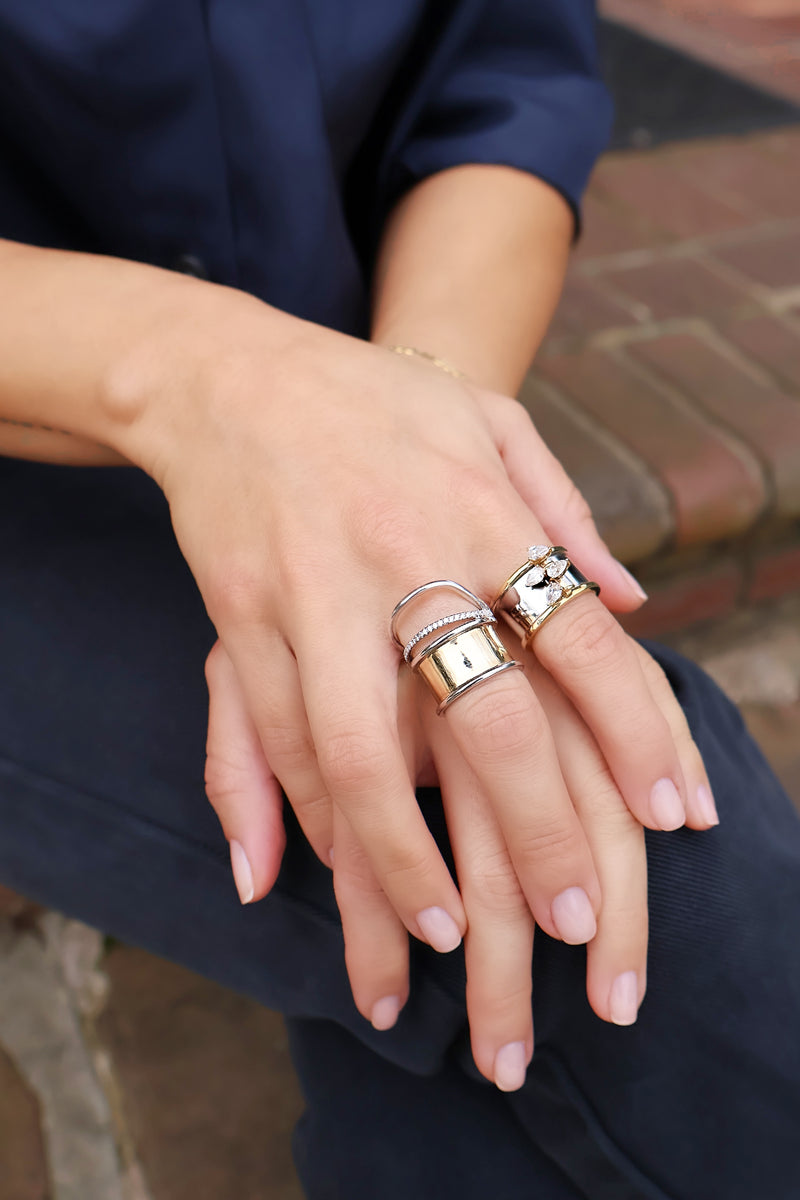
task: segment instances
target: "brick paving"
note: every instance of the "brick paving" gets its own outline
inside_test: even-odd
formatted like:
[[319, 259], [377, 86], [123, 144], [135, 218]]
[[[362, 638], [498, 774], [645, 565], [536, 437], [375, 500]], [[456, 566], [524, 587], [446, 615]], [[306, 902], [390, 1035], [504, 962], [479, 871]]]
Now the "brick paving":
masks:
[[727, 72], [796, 102], [800, 102], [800, 3], [796, 0], [600, 0], [600, 10], [607, 17], [629, 25], [652, 37], [709, 62]]
[[698, 620], [722, 616], [735, 606], [798, 589], [800, 545], [800, 186], [800, 125], [776, 131], [672, 145], [649, 151], [608, 154], [599, 164], [586, 201], [584, 233], [576, 251], [559, 310], [520, 397], [587, 498], [612, 549], [642, 580], [652, 600], [628, 625], [636, 633], [664, 634]]

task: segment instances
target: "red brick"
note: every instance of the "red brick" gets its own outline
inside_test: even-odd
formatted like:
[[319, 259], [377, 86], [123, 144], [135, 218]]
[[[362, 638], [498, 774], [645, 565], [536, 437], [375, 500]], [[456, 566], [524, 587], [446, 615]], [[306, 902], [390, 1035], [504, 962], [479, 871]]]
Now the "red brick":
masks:
[[655, 583], [648, 580], [646, 575], [639, 574], [643, 586], [650, 596], [647, 602], [638, 612], [619, 617], [625, 629], [633, 636], [655, 636], [679, 630], [699, 622], [728, 615], [738, 604], [743, 578], [741, 565], [732, 559], [701, 570], [682, 574], [665, 582]]
[[[737, 245], [714, 249], [714, 257], [726, 263], [763, 286], [780, 289], [800, 286], [800, 230], [795, 232], [754, 239]], [[797, 206], [800, 216], [800, 202]]]
[[628, 309], [605, 293], [599, 285], [572, 274], [567, 280], [559, 305], [547, 335], [552, 338], [568, 336], [584, 336], [604, 329], [635, 324], [635, 320]]
[[646, 228], [645, 224], [627, 210], [621, 213], [602, 201], [590, 185], [582, 205], [583, 226], [581, 235], [573, 255], [578, 259], [616, 254], [657, 245], [664, 241], [664, 236]]
[[703, 316], [735, 310], [747, 300], [747, 293], [721, 279], [702, 263], [692, 259], [677, 258], [652, 263], [645, 266], [604, 273], [602, 277], [626, 298], [645, 304], [649, 319], [659, 320], [683, 316]]
[[757, 360], [789, 387], [800, 392], [800, 338], [794, 330], [778, 319], [765, 315], [732, 323], [724, 329], [726, 338], [753, 358]]
[[609, 157], [601, 160], [593, 178], [596, 195], [612, 197], [617, 204], [647, 218], [657, 228], [680, 238], [719, 233], [744, 227], [749, 221], [733, 204], [707, 194], [690, 178], [674, 171], [668, 154], [656, 151], [623, 157]]
[[647, 467], [622, 447], [611, 434], [593, 431], [586, 419], [582, 420], [569, 401], [562, 397], [553, 397], [551, 389], [544, 388], [530, 375], [519, 397], [531, 414], [539, 432], [588, 502], [600, 532], [615, 555], [622, 560], [635, 561], [655, 553], [673, 534], [673, 521], [669, 499], [664, 487], [648, 473]]
[[767, 501], [762, 472], [747, 449], [722, 433], [697, 412], [676, 405], [622, 364], [601, 351], [586, 351], [579, 355], [542, 357], [537, 370], [558, 385], [635, 452], [656, 472], [669, 488], [675, 509], [677, 538], [680, 545], [712, 541], [740, 534], [749, 529], [762, 513]]
[[800, 528], [798, 528], [796, 545], [775, 549], [762, 553], [753, 564], [748, 574], [749, 582], [747, 597], [748, 601], [753, 602], [780, 597], [800, 590]]
[[701, 339], [687, 334], [667, 336], [629, 346], [629, 353], [656, 370], [684, 393], [693, 397], [703, 409], [739, 435], [757, 452], [774, 488], [774, 511], [781, 516], [800, 516], [800, 401], [758, 382]]
[[675, 168], [693, 179], [699, 188], [719, 197], [727, 197], [738, 207], [756, 217], [792, 218], [800, 215], [797, 192], [800, 182], [800, 154], [793, 157], [770, 153], [763, 138], [758, 140], [727, 139], [682, 147], [675, 159]]

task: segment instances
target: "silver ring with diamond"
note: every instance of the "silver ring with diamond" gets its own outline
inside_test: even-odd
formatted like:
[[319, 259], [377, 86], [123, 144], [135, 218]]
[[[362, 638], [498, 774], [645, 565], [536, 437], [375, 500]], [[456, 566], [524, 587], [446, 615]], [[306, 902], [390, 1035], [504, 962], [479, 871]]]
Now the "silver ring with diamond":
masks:
[[596, 583], [587, 579], [571, 562], [564, 547], [556, 546], [534, 545], [529, 547], [527, 560], [507, 579], [492, 607], [520, 636], [526, 650], [541, 626], [565, 604], [589, 590], [599, 594], [600, 588]]
[[[482, 623], [493, 623], [497, 618], [486, 603], [464, 586], [452, 580], [434, 580], [415, 588], [401, 599], [392, 611], [390, 624], [392, 639], [403, 649], [405, 661], [410, 663], [411, 650], [426, 637], [440, 628], [463, 621], [470, 621], [480, 616]], [[405, 643], [401, 640], [397, 630], [397, 622], [400, 615], [407, 605], [419, 597], [435, 589], [451, 590], [475, 606], [468, 611], [452, 614], [426, 626]]]
[[[460, 696], [507, 670], [521, 668], [521, 664], [511, 658], [500, 639], [491, 627], [498, 620], [487, 604], [467, 589], [451, 580], [436, 580], [421, 586], [404, 596], [392, 612], [391, 629], [393, 640], [403, 648], [404, 658], [414, 672], [420, 676], [434, 695], [440, 716]], [[427, 624], [403, 645], [397, 630], [397, 619], [408, 604], [434, 588], [452, 591], [472, 602], [472, 609], [446, 615]]]
[[494, 623], [497, 619], [488, 607], [484, 605], [480, 610], [472, 609], [443, 617], [426, 625], [413, 636], [406, 644], [403, 650], [403, 656], [406, 664], [413, 665], [412, 652], [415, 646], [432, 634], [443, 628], [464, 622], [472, 624], [476, 617], [480, 617], [480, 623]]

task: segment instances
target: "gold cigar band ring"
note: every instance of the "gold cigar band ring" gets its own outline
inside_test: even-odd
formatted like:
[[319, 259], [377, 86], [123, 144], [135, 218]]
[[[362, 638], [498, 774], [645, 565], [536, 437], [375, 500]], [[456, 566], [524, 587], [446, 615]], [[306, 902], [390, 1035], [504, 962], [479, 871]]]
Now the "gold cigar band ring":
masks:
[[524, 648], [528, 649], [535, 635], [545, 622], [558, 612], [563, 606], [587, 591], [599, 594], [599, 585], [587, 579], [571, 562], [565, 549], [559, 546], [534, 545], [528, 548], [528, 558], [506, 581], [492, 607], [493, 612], [501, 616], [520, 635]]
[[[392, 613], [391, 630], [393, 640], [402, 648], [405, 661], [424, 680], [436, 699], [438, 714], [443, 714], [449, 705], [468, 691], [507, 670], [521, 668], [521, 664], [511, 657], [492, 626], [496, 623], [496, 617], [482, 600], [462, 585], [450, 580], [435, 580], [420, 586], [403, 597]], [[420, 596], [436, 589], [449, 590], [471, 605], [424, 625], [404, 644], [397, 631], [397, 620], [405, 608]]]

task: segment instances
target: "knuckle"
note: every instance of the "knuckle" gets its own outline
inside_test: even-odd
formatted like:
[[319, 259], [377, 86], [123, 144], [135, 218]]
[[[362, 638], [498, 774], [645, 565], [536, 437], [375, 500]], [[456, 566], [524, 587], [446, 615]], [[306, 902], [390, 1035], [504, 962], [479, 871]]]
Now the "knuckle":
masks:
[[323, 775], [333, 791], [352, 791], [357, 793], [373, 787], [385, 774], [385, 764], [379, 736], [364, 729], [358, 730], [350, 729], [329, 734], [318, 748], [319, 765]]
[[550, 821], [519, 831], [514, 840], [514, 851], [519, 860], [525, 863], [546, 864], [549, 872], [568, 870], [565, 864], [572, 863], [577, 864], [580, 860], [583, 847], [582, 838], [572, 821], [560, 821], [551, 819]]
[[352, 844], [348, 849], [345, 861], [341, 863], [336, 863], [334, 870], [334, 889], [338, 901], [351, 902], [357, 897], [359, 901], [383, 897], [383, 890], [373, 870], [366, 854], [358, 844]]
[[421, 542], [421, 520], [420, 515], [396, 500], [378, 496], [372, 493], [352, 501], [349, 516], [350, 531], [357, 552], [369, 561], [396, 567], [397, 563], [416, 567], [420, 554], [419, 549]]
[[207, 605], [213, 620], [226, 625], [243, 626], [263, 620], [265, 612], [266, 584], [263, 565], [260, 561], [243, 556], [218, 560], [205, 586]]
[[558, 657], [567, 669], [576, 670], [596, 669], [609, 663], [619, 656], [621, 629], [607, 611], [598, 605], [575, 605], [569, 626], [560, 636], [558, 644]]
[[384, 881], [388, 889], [395, 892], [409, 888], [410, 882], [416, 888], [435, 881], [436, 871], [430, 856], [423, 851], [406, 845], [396, 846], [386, 846], [384, 856], [385, 866], [383, 871]]
[[275, 767], [283, 771], [304, 770], [314, 761], [315, 753], [313, 745], [306, 731], [296, 726], [281, 724], [270, 725], [266, 732], [266, 739], [269, 757]]
[[204, 775], [205, 791], [212, 806], [216, 811], [218, 807], [231, 808], [246, 800], [250, 793], [250, 775], [242, 765], [216, 752], [212, 751], [207, 754]]
[[470, 717], [471, 741], [478, 753], [489, 758], [513, 757], [524, 751], [537, 741], [537, 736], [541, 731], [541, 721], [522, 689], [499, 688], [489, 693], [485, 688], [483, 697], [476, 697], [476, 702]]
[[327, 793], [317, 793], [302, 796], [294, 794], [293, 790], [287, 789], [287, 793], [293, 808], [302, 825], [306, 828], [312, 827], [318, 829], [329, 823], [331, 816], [331, 803]]
[[468, 889], [469, 893], [474, 895], [476, 903], [488, 911], [510, 918], [527, 914], [528, 908], [520, 883], [507, 854], [499, 852], [495, 854], [485, 856], [471, 869]]
[[498, 499], [501, 493], [501, 483], [497, 476], [487, 471], [484, 467], [470, 463], [451, 463], [446, 483], [446, 489], [457, 511], [465, 509], [485, 514], [498, 508]]

